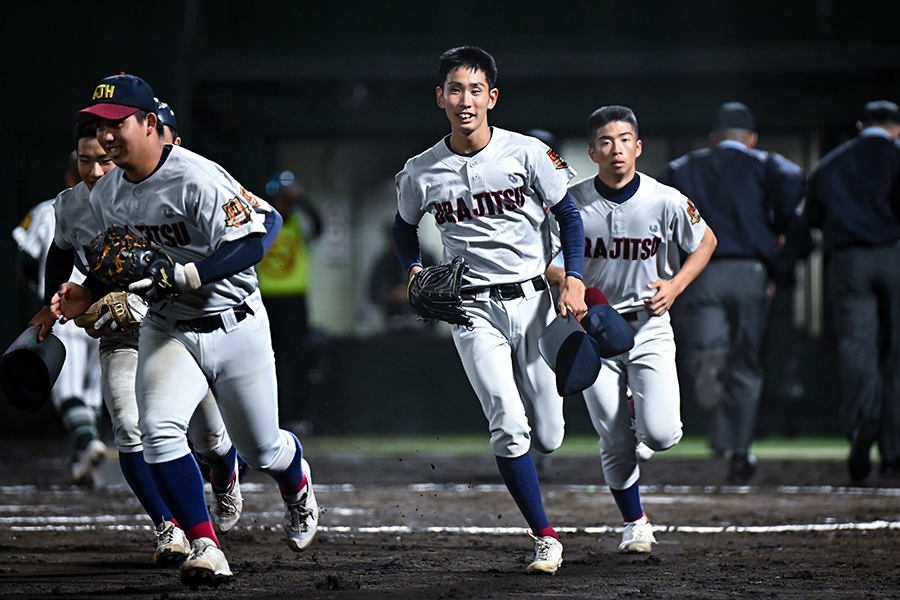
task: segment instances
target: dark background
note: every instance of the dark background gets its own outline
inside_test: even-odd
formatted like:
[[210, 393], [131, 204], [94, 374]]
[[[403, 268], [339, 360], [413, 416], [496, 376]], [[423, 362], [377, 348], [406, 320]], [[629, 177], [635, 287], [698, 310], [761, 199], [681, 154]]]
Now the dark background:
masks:
[[[71, 146], [72, 114], [90, 103], [91, 92], [102, 78], [122, 70], [145, 78], [159, 97], [176, 107], [180, 129], [191, 149], [221, 164], [250, 189], [260, 189], [279, 164], [279, 148], [292, 141], [353, 144], [382, 150], [366, 153], [357, 168], [389, 179], [405, 161], [447, 133], [446, 121], [434, 106], [437, 58], [443, 50], [459, 44], [479, 44], [497, 57], [502, 101], [491, 115], [493, 125], [521, 131], [539, 124], [562, 137], [579, 138], [587, 115], [600, 104], [630, 105], [640, 117], [642, 136], [660, 140], [667, 160], [690, 150], [707, 134], [717, 105], [737, 98], [754, 108], [760, 134], [795, 140], [793, 159], [808, 171], [822, 154], [850, 136], [863, 103], [873, 99], [900, 100], [900, 3], [868, 0], [692, 1], [457, 3], [403, 2], [219, 2], [190, 0], [145, 3], [65, 1], [3, 3], [0, 20], [4, 25], [3, 62], [2, 174], [10, 186], [0, 218], [0, 259], [8, 268], [0, 299], [6, 318], [0, 321], [0, 347], [10, 342], [40, 306], [15, 269], [17, 251], [9, 233], [35, 203], [55, 196], [62, 188], [62, 169]], [[383, 430], [484, 427], [449, 340], [435, 343], [441, 356], [427, 359], [386, 336], [360, 340], [338, 333], [319, 349], [328, 362], [316, 391], [324, 430], [376, 428], [372, 417], [397, 402], [396, 415], [410, 410], [412, 392], [399, 392], [398, 373], [430, 372], [417, 393], [422, 414], [378, 424]], [[828, 328], [814, 336], [801, 336], [807, 429], [832, 431], [836, 389]], [[52, 420], [46, 413], [28, 418], [2, 407], [0, 431]], [[453, 409], [460, 395], [466, 395], [464, 419]], [[686, 405], [686, 425], [698, 423]], [[770, 420], [780, 428], [781, 407]]]

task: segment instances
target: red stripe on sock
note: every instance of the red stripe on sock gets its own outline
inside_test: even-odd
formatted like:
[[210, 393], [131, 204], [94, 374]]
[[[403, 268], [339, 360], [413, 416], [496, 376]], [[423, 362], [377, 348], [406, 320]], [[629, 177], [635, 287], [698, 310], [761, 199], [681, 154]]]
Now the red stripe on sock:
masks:
[[533, 533], [537, 537], [552, 537], [558, 540], [560, 539], [557, 533], [552, 527], [549, 526], [544, 529]]
[[219, 543], [217, 538], [211, 521], [206, 521], [196, 525], [185, 532], [186, 537], [191, 541], [202, 537], [211, 538], [219, 547]]

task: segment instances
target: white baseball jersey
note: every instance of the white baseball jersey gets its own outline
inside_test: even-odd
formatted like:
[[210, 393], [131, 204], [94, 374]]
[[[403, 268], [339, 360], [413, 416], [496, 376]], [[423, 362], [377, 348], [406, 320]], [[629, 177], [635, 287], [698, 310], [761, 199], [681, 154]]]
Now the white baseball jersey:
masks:
[[[584, 282], [587, 286], [598, 285], [618, 312], [631, 312], [637, 309], [643, 310], [643, 301], [656, 295], [656, 290], [646, 287], [655, 281], [671, 279], [680, 268], [679, 247], [689, 254], [697, 249], [707, 227], [693, 203], [678, 191], [640, 172], [639, 188], [633, 196], [620, 204], [605, 199], [596, 191], [593, 176], [572, 185], [569, 190], [582, 216], [585, 232]], [[555, 233], [554, 244], [560, 244]]]
[[[170, 153], [159, 169], [137, 184], [127, 181], [121, 168], [112, 170], [96, 184], [91, 195], [91, 207], [96, 218], [105, 228], [111, 225], [127, 225], [164, 247], [165, 252], [178, 263], [199, 262], [213, 254], [222, 244], [254, 234], [265, 234], [264, 215], [272, 207], [244, 188], [219, 165], [179, 146], [172, 146]], [[251, 267], [231, 277], [203, 285], [200, 289], [185, 293], [175, 301], [163, 301], [152, 304], [151, 312], [172, 321], [191, 319], [222, 312], [239, 304], [257, 288], [255, 269]]]
[[471, 270], [466, 274], [464, 287], [521, 282], [543, 274], [551, 256], [546, 208], [554, 205], [564, 198], [568, 182], [576, 173], [558, 155], [537, 139], [494, 127], [488, 145], [472, 157], [457, 155], [449, 148], [447, 137], [425, 152], [408, 160], [402, 171], [395, 178], [400, 216], [408, 223], [417, 224], [425, 213], [432, 212], [442, 237], [445, 263], [457, 256], [464, 257]]

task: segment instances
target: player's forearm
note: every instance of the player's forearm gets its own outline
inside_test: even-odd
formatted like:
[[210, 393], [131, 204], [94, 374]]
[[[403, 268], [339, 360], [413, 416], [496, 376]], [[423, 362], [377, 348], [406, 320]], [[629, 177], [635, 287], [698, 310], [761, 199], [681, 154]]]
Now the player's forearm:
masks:
[[68, 281], [71, 275], [74, 263], [74, 248], [64, 249], [58, 245], [53, 241], [48, 250], [45, 266], [44, 279], [44, 291], [43, 300], [45, 306], [49, 306], [53, 296], [62, 284]]
[[566, 275], [564, 269], [555, 265], [549, 264], [545, 272], [545, 275], [550, 285], [560, 285], [564, 280]]
[[397, 256], [404, 271], [409, 277], [414, 274], [413, 270], [416, 266], [420, 271], [422, 267], [421, 253], [418, 240], [417, 225], [409, 224], [402, 218], [398, 212], [395, 218], [392, 228], [392, 238]]

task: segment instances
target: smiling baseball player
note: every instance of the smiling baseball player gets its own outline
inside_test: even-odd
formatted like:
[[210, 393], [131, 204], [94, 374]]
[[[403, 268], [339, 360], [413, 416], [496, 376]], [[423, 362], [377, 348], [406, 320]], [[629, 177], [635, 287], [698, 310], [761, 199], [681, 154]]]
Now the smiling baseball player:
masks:
[[[631, 109], [621, 106], [605, 106], [593, 112], [588, 121], [589, 158], [598, 165], [598, 174], [568, 188], [584, 220], [584, 258], [585, 282], [602, 290], [611, 305], [628, 320], [635, 334], [632, 350], [604, 360], [598, 379], [583, 394], [592, 422], [600, 438], [600, 454], [604, 478], [626, 523], [619, 553], [649, 553], [656, 541], [641, 502], [638, 483], [640, 471], [635, 449], [639, 441], [656, 452], [676, 445], [682, 436], [678, 380], [675, 365], [675, 343], [668, 311], [677, 297], [706, 266], [717, 240], [690, 201], [676, 190], [636, 171], [635, 163], [642, 150], [636, 117]], [[547, 274], [552, 284], [561, 280], [562, 270], [551, 265]], [[689, 254], [682, 266], [679, 248]], [[629, 402], [633, 400], [634, 428]]]
[[[77, 319], [74, 324], [87, 328], [93, 337], [99, 337], [102, 395], [110, 416], [121, 469], [127, 482], [154, 524], [157, 536], [157, 546], [153, 562], [162, 566], [178, 564], [188, 555], [190, 548], [182, 530], [159, 494], [146, 466], [138, 423], [138, 410], [135, 392], [138, 339], [137, 327], [147, 305], [133, 294], [118, 304], [105, 298], [95, 304], [98, 312], [91, 318]], [[84, 174], [84, 182], [60, 194], [54, 202], [56, 227], [47, 260], [45, 307], [31, 323], [41, 325], [44, 333], [54, 321], [50, 308], [54, 291], [69, 287], [65, 273], [73, 264], [86, 265], [83, 247], [105, 227], [95, 217], [89, 202], [89, 193], [104, 173], [97, 168], [92, 168]], [[231, 529], [240, 517], [241, 499], [235, 476], [235, 452], [213, 397], [208, 394], [200, 404], [190, 423], [192, 441], [210, 468], [212, 481], [222, 483], [213, 508], [213, 515], [221, 531]], [[79, 155], [97, 162], [110, 161], [97, 140], [97, 127], [92, 121], [76, 125]], [[123, 326], [118, 322], [131, 319], [135, 323]], [[101, 305], [107, 311], [100, 316]]]
[[536, 470], [529, 448], [549, 454], [561, 444], [564, 431], [562, 400], [556, 390], [555, 375], [540, 356], [537, 339], [556, 315], [544, 273], [551, 254], [547, 206], [561, 225], [563, 244], [569, 250], [559, 303], [562, 314], [578, 316], [586, 311], [581, 273], [582, 226], [576, 207], [566, 193], [566, 185], [575, 172], [540, 140], [489, 126], [486, 117], [497, 101], [496, 64], [489, 54], [477, 47], [458, 47], [441, 56], [437, 102], [449, 119], [452, 133], [425, 152], [409, 160], [396, 178], [398, 210], [394, 226], [394, 241], [401, 264], [412, 277], [422, 270], [416, 227], [425, 213], [433, 213], [444, 244], [444, 263], [459, 257], [469, 264], [462, 287], [463, 306], [472, 325], [453, 327], [452, 336], [466, 373], [490, 424], [491, 444], [501, 476], [530, 527], [535, 543], [535, 557], [526, 572], [554, 574], [562, 561], [562, 546], [544, 511]]
[[[253, 266], [265, 252], [266, 221], [271, 215], [268, 205], [246, 190], [218, 165], [178, 146], [163, 146], [157, 134], [157, 105], [149, 85], [136, 76], [121, 74], [104, 79], [95, 90], [92, 104], [81, 113], [96, 118], [99, 141], [119, 168], [96, 185], [89, 200], [96, 217], [105, 224], [126, 225], [164, 248], [172, 263], [128, 287], [150, 299], [150, 311], [141, 324], [136, 387], [144, 452], [153, 480], [191, 543], [191, 552], [181, 567], [180, 578], [187, 586], [216, 586], [233, 576], [206, 511], [202, 478], [188, 446], [185, 431], [196, 406], [212, 387], [234, 444], [248, 465], [274, 477], [285, 503], [284, 534], [289, 547], [297, 552], [309, 546], [316, 532], [318, 513], [309, 468], [296, 435], [278, 428], [276, 382], [268, 319], [258, 291]], [[83, 311], [93, 292], [83, 287], [55, 296], [55, 309], [69, 319]]]

